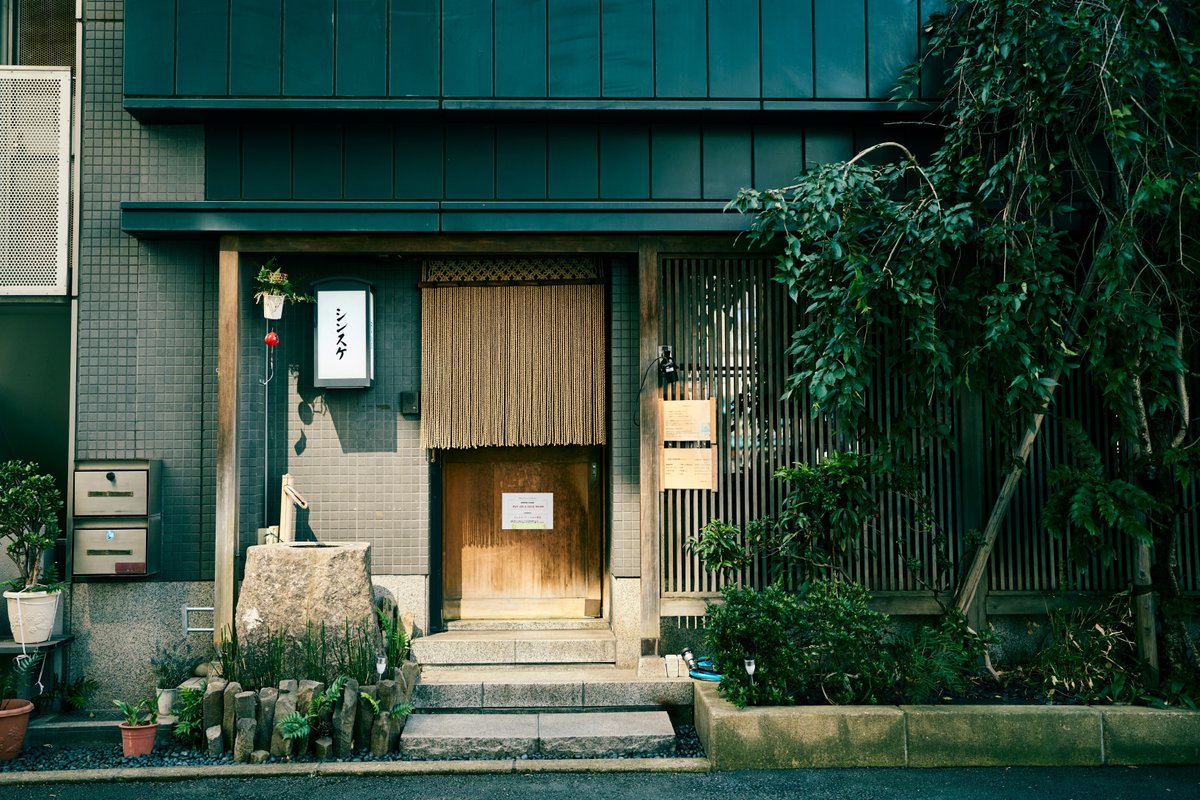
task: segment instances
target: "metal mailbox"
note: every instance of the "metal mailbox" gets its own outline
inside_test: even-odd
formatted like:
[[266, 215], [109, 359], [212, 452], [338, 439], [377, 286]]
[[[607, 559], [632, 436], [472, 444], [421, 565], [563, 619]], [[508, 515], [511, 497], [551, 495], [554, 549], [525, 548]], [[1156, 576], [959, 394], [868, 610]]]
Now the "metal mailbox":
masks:
[[161, 470], [159, 461], [98, 461], [78, 463], [74, 476], [72, 520], [72, 575], [80, 577], [142, 577], [158, 573], [161, 547]]

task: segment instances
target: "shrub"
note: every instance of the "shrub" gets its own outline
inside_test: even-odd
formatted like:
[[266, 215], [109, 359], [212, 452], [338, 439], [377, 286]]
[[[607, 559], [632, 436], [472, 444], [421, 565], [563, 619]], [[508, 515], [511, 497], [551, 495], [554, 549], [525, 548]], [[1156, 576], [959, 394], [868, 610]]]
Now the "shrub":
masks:
[[173, 735], [187, 745], [198, 748], [205, 742], [205, 734], [203, 722], [203, 708], [204, 690], [182, 688], [172, 710], [176, 715], [176, 721], [173, 731]]
[[185, 638], [166, 646], [156, 641], [154, 654], [150, 657], [150, 666], [156, 677], [158, 688], [175, 688], [193, 676], [195, 668], [204, 658], [194, 653], [189, 642]]
[[930, 702], [945, 693], [960, 694], [965, 690], [969, 680], [979, 672], [979, 667], [991, 638], [972, 631], [967, 624], [966, 616], [956, 610], [950, 610], [944, 614], [935, 626], [923, 626], [914, 633], [898, 635], [892, 645], [897, 665], [897, 690], [901, 698], [914, 703]]
[[1049, 618], [1048, 640], [1032, 665], [1042, 679], [1042, 685], [1047, 698], [1076, 702], [1121, 702], [1135, 699], [1140, 691], [1137, 677], [1139, 668], [1133, 636], [1132, 614], [1127, 595], [1123, 593], [1104, 606], [1078, 609], [1054, 609]]
[[[722, 674], [721, 691], [734, 705], [784, 705], [802, 702], [854, 703], [876, 701], [890, 683], [894, 672], [892, 657], [885, 643], [888, 616], [868, 609], [868, 590], [853, 582], [834, 578], [812, 580], [797, 594], [786, 592], [778, 582], [763, 590], [725, 588], [723, 605], [710, 606], [705, 635], [706, 646], [714, 661], [714, 668]], [[754, 676], [747, 674], [744, 661], [753, 657], [756, 667]]]

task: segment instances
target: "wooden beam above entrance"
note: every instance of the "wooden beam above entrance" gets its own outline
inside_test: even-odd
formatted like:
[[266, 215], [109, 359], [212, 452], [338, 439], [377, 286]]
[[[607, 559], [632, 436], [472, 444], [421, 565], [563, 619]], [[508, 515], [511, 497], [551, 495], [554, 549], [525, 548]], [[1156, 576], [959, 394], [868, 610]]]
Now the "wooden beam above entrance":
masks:
[[690, 236], [672, 235], [657, 236], [616, 234], [535, 235], [525, 234], [454, 235], [374, 234], [345, 235], [236, 234], [222, 237], [223, 246], [242, 252], [370, 254], [375, 255], [446, 255], [519, 254], [523, 256], [559, 254], [638, 254], [644, 243], [651, 243], [660, 253], [725, 253], [743, 252], [747, 249], [745, 243], [739, 244], [731, 234]]

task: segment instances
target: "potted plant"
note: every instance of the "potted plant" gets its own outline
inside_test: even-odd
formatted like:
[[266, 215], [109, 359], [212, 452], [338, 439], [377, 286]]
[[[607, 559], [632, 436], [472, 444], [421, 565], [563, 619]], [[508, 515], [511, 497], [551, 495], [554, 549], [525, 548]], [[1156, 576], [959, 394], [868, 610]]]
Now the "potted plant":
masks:
[[293, 285], [287, 274], [277, 267], [277, 257], [272, 257], [261, 265], [255, 279], [256, 292], [254, 296], [255, 301], [263, 304], [264, 317], [268, 319], [281, 319], [284, 302], [304, 302], [312, 300], [311, 296], [299, 292]]
[[0, 539], [5, 540], [7, 553], [17, 567], [20, 576], [9, 582], [10, 590], [4, 592], [14, 639], [17, 643], [32, 644], [48, 640], [52, 632], [62, 585], [43, 571], [45, 554], [53, 548], [59, 531], [58, 512], [63, 506], [61, 496], [51, 476], [39, 473], [36, 464], [14, 460], [0, 464]]
[[156, 702], [158, 715], [170, 715], [179, 693], [179, 686], [192, 677], [193, 673], [201, 658], [193, 653], [191, 646], [185, 638], [165, 647], [161, 642], [156, 642], [154, 654], [150, 657], [150, 666], [157, 679]]
[[35, 707], [31, 701], [15, 696], [28, 683], [28, 677], [43, 656], [39, 654], [34, 656], [18, 656], [0, 677], [0, 761], [8, 761], [14, 759], [20, 752], [26, 731], [30, 714]]
[[146, 755], [153, 750], [158, 727], [157, 722], [157, 706], [148, 698], [144, 698], [135, 706], [120, 700], [113, 701], [125, 719], [118, 726], [121, 732], [123, 755], [127, 757]]

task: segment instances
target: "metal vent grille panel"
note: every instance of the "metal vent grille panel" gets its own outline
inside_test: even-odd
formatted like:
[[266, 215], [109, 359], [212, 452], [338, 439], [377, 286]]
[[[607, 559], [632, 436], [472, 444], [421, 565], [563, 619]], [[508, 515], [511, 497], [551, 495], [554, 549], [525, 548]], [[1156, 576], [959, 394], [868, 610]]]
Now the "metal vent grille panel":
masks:
[[66, 293], [69, 197], [70, 70], [10, 67], [0, 69], [0, 295], [56, 295]]
[[75, 0], [19, 0], [15, 5], [16, 31], [16, 63], [20, 65], [70, 67], [75, 63]]

